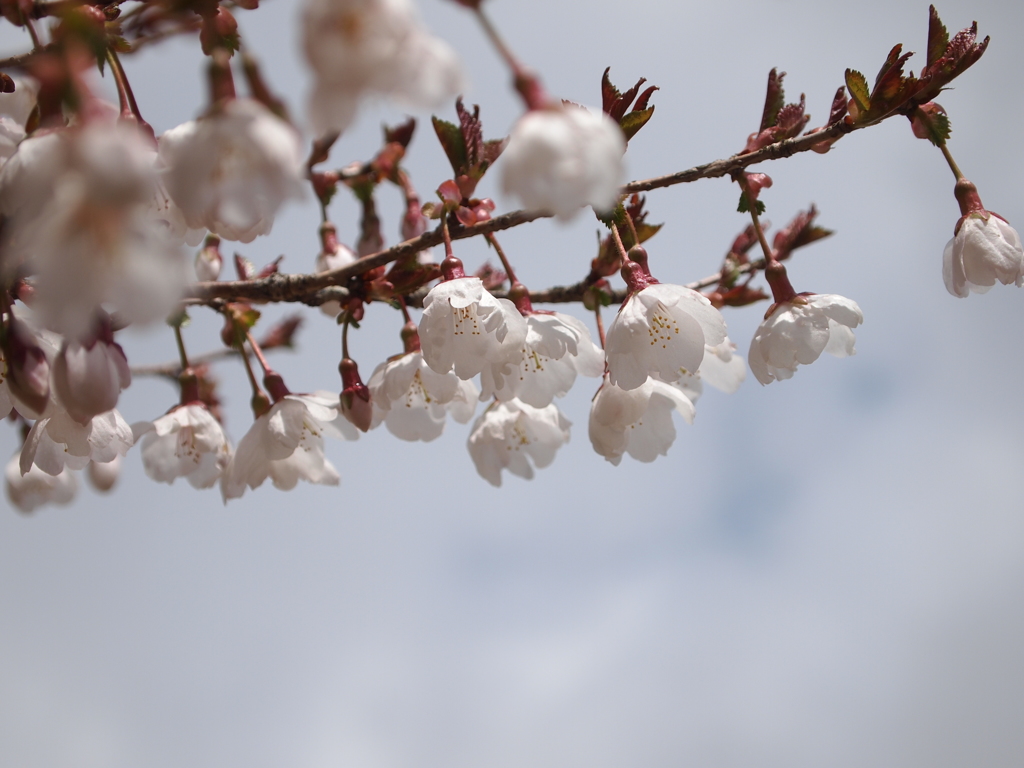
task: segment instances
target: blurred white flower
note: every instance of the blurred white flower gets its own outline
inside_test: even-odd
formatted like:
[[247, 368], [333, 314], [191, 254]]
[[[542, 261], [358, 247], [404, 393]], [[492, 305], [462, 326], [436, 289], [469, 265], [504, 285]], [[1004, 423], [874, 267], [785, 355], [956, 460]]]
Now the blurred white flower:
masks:
[[119, 479], [123, 461], [122, 457], [119, 455], [109, 462], [102, 463], [90, 461], [87, 470], [87, 476], [91, 485], [98, 491], [103, 493], [108, 492], [112, 489]]
[[551, 212], [564, 221], [571, 218], [584, 206], [591, 205], [600, 213], [610, 211], [617, 202], [624, 175], [623, 157], [627, 144], [620, 127], [603, 112], [592, 112], [581, 107], [567, 105], [563, 107], [526, 112], [514, 126], [507, 146], [500, 159], [503, 191], [517, 196], [526, 208]]
[[83, 343], [76, 340], [65, 341], [52, 366], [52, 381], [57, 395], [71, 417], [81, 424], [85, 424], [94, 416], [112, 410], [117, 404], [121, 391], [131, 384], [131, 373], [121, 345], [101, 339], [91, 338]]
[[458, 423], [466, 423], [472, 418], [479, 393], [472, 381], [459, 379], [454, 372], [439, 374], [426, 365], [421, 352], [414, 351], [381, 363], [372, 374], [368, 383], [374, 410], [372, 427], [376, 427], [383, 421], [390, 432], [401, 439], [411, 441], [431, 441], [442, 433], [448, 411]]
[[946, 246], [943, 258], [943, 277], [946, 288], [952, 295], [963, 298], [968, 296], [971, 292], [984, 293], [998, 281], [1005, 285], [1014, 283], [1019, 287], [1024, 284], [1024, 253], [1019, 235], [1007, 222], [997, 215], [987, 211], [981, 211], [968, 214], [961, 219], [954, 237]]
[[230, 463], [231, 449], [221, 425], [203, 403], [194, 402], [172, 408], [169, 412], [151, 422], [141, 422], [131, 425], [135, 443], [141, 442], [141, 455], [146, 474], [155, 481], [171, 484], [179, 477], [185, 477], [192, 486], [199, 489], [213, 486]]
[[185, 123], [163, 134], [159, 140], [159, 154], [162, 179], [171, 198], [181, 210], [189, 227], [206, 229], [226, 239], [248, 242], [271, 231], [276, 213], [286, 199], [301, 197], [303, 180], [303, 150], [299, 135], [293, 128], [257, 101], [233, 98], [198, 120]]
[[49, 413], [35, 422], [26, 439], [20, 457], [21, 472], [26, 475], [34, 465], [46, 473], [56, 476], [66, 467], [73, 469], [84, 469], [90, 460], [105, 464], [120, 456], [124, 456], [133, 444], [132, 431], [116, 409], [96, 416], [83, 425], [74, 420], [65, 410], [56, 405]]
[[158, 185], [152, 164], [153, 152], [143, 136], [131, 125], [99, 121], [25, 140], [0, 172], [0, 212], [9, 218], [4, 245], [4, 268], [8, 273], [27, 263], [36, 275], [34, 306], [43, 324], [73, 339], [88, 331], [97, 308], [109, 302], [127, 322], [143, 322], [167, 316], [180, 296], [187, 275], [181, 244], [153, 213]]
[[12, 93], [0, 93], [0, 167], [15, 153], [19, 143], [26, 138], [25, 126], [36, 105], [38, 85], [34, 80], [15, 78], [16, 90]]
[[510, 300], [496, 298], [484, 288], [481, 279], [476, 277], [457, 277], [440, 283], [433, 287], [424, 299], [424, 311], [419, 329], [424, 359], [429, 367], [441, 375], [453, 371], [460, 379], [470, 379], [486, 369], [489, 383], [494, 389], [504, 386], [505, 377], [513, 376], [521, 359], [523, 343], [527, 334], [526, 321]]
[[273, 405], [268, 412], [257, 418], [251, 428], [239, 442], [230, 464], [221, 476], [221, 491], [225, 500], [241, 497], [247, 486], [255, 490], [270, 476], [275, 487], [286, 491], [294, 488], [300, 479], [319, 484], [337, 485], [340, 480], [338, 473], [324, 455], [323, 434], [355, 440], [358, 436], [357, 430], [339, 416], [339, 401], [335, 394], [318, 392], [313, 394], [289, 394]]
[[319, 133], [329, 130], [344, 131], [352, 121], [363, 98], [374, 95], [391, 97], [410, 107], [438, 108], [464, 90], [465, 83], [456, 54], [447, 44], [431, 35], [419, 22], [410, 3], [405, 0], [307, 0], [303, 14], [304, 31], [303, 48], [315, 76], [314, 88], [309, 100], [309, 114], [314, 130]]
[[71, 469], [63, 469], [56, 475], [48, 474], [36, 466], [32, 466], [24, 475], [19, 468], [19, 457], [16, 453], [6, 466], [5, 473], [5, 487], [7, 496], [11, 503], [22, 512], [29, 513], [45, 504], [54, 504], [65, 505], [71, 502], [76, 494], [78, 483]]
[[603, 383], [592, 402], [589, 423], [589, 436], [595, 451], [617, 466], [625, 452], [641, 462], [652, 462], [660, 455], [666, 455], [677, 435], [672, 419], [672, 411], [678, 412], [688, 424], [692, 424], [696, 412], [693, 404], [682, 388], [650, 377], [640, 387], [624, 390], [614, 385], [606, 374]]
[[793, 301], [774, 305], [755, 333], [749, 352], [748, 363], [754, 375], [762, 385], [792, 377], [798, 365], [814, 363], [823, 351], [840, 358], [855, 354], [855, 337], [852, 330], [863, 321], [863, 315], [857, 303], [842, 296], [827, 294], [798, 295]]
[[551, 464], [558, 449], [569, 440], [571, 423], [552, 405], [538, 409], [514, 399], [507, 402], [494, 402], [474, 424], [467, 445], [477, 470], [483, 478], [496, 487], [501, 485], [501, 470], [506, 469], [513, 474], [526, 479], [532, 479], [535, 467], [539, 469]]
[[[507, 401], [516, 396], [520, 401], [536, 408], [542, 408], [551, 404], [554, 398], [566, 395], [574, 383], [578, 373], [590, 377], [600, 377], [604, 370], [604, 353], [593, 341], [585, 325], [575, 317], [560, 313], [535, 312], [526, 315], [527, 335], [522, 347], [523, 355], [516, 375], [505, 377], [503, 386], [491, 389], [498, 400]], [[483, 377], [487, 390], [487, 370]]]
[[726, 326], [720, 311], [714, 308], [708, 299], [698, 292], [682, 286], [654, 283], [629, 296], [608, 328], [605, 347], [611, 384], [628, 391], [642, 386], [651, 375], [667, 382], [677, 381], [685, 372], [697, 371], [702, 362], [706, 346], [714, 347], [724, 342], [726, 335]]

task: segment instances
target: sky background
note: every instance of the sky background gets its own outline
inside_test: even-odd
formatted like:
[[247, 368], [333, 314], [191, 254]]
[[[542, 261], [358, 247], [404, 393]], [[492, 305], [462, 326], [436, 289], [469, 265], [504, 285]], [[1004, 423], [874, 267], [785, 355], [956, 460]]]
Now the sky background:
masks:
[[[1024, 763], [1024, 546], [1021, 292], [1008, 286], [958, 301], [941, 284], [941, 256], [959, 215], [942, 155], [898, 119], [843, 139], [833, 150], [760, 166], [776, 183], [761, 196], [779, 227], [812, 201], [835, 236], [798, 253], [789, 269], [796, 290], [843, 294], [858, 301], [865, 315], [853, 359], [824, 359], [767, 388], [750, 378], [734, 396], [708, 390], [666, 458], [613, 467], [592, 451], [585, 430], [596, 381], [580, 379], [561, 407], [573, 424], [571, 442], [530, 482], [507, 476], [498, 490], [477, 476], [465, 448], [468, 427], [452, 424], [434, 444], [403, 443], [382, 429], [326, 450], [343, 478], [337, 489], [303, 485], [286, 494], [267, 485], [224, 507], [218, 493], [149, 482], [134, 450], [112, 495], [84, 489], [71, 507], [0, 514], [0, 763], [21, 768], [450, 768], [534, 766], [1010, 766]], [[629, 178], [646, 178], [733, 154], [758, 126], [768, 70], [784, 69], [790, 101], [805, 91], [812, 125], [822, 124], [847, 66], [873, 77], [893, 44], [925, 50], [928, 5], [917, 2], [803, 2], [629, 3], [490, 0], [487, 7], [510, 44], [558, 96], [599, 107], [602, 70], [624, 89], [642, 75], [659, 88], [654, 119], [629, 146]], [[951, 33], [976, 19], [991, 48], [940, 100], [952, 117], [952, 152], [988, 207], [1024, 225], [1020, 128], [1024, 121], [1024, 5], [993, 1], [941, 3], [939, 10]], [[735, 212], [737, 190], [723, 179], [649, 193], [650, 220], [667, 224], [649, 244], [652, 271], [664, 282], [686, 282], [713, 273], [746, 217]], [[161, 132], [197, 115], [206, 97], [197, 40], [173, 40], [125, 62], [145, 117]], [[507, 133], [520, 111], [504, 70], [465, 10], [450, 2], [422, 1], [425, 23], [460, 50], [488, 137]], [[596, 222], [584, 213], [568, 226], [543, 220], [500, 236], [521, 279], [535, 289], [579, 280], [594, 254]], [[300, 116], [309, 80], [299, 55], [298, 3], [269, 0], [257, 12], [238, 12], [243, 39], [264, 61], [269, 81]], [[294, 391], [338, 388], [339, 330], [310, 309], [297, 354], [279, 353], [273, 362]], [[281, 213], [271, 236], [237, 249], [260, 265], [284, 252], [284, 271], [309, 271], [318, 248], [313, 196]], [[400, 351], [398, 313], [373, 306], [350, 340], [365, 379], [382, 358]], [[331, 155], [335, 167], [374, 155], [382, 122], [399, 122], [401, 108], [369, 102]], [[423, 114], [406, 164], [424, 199], [451, 172]], [[155, 418], [176, 401], [168, 383], [138, 378], [118, 406], [129, 422]], [[160, 327], [121, 334], [132, 364], [173, 360], [173, 335]], [[250, 426], [243, 371], [227, 363], [218, 369], [234, 440]], [[213, 313], [196, 310], [185, 340], [194, 354], [219, 346]], [[731, 335], [744, 353], [766, 306], [725, 311]], [[355, 240], [357, 207], [341, 192], [330, 210], [344, 241]], [[398, 241], [399, 194], [385, 189], [380, 198], [388, 243]], [[462, 241], [456, 253], [473, 269], [487, 256], [483, 246]], [[490, 176], [479, 190], [496, 198], [499, 212], [515, 207]], [[7, 29], [2, 56], [28, 47]], [[13, 430], [0, 438], [4, 457], [17, 449]]]

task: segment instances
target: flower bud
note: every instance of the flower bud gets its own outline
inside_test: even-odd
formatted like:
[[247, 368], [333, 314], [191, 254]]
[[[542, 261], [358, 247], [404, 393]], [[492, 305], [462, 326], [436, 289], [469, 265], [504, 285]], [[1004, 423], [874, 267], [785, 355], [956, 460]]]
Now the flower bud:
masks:
[[220, 240], [219, 236], [211, 234], [207, 236], [203, 247], [197, 254], [195, 260], [195, 270], [198, 281], [215, 281], [219, 279], [223, 264], [223, 259], [219, 250]]
[[342, 377], [343, 390], [340, 395], [340, 412], [345, 418], [360, 430], [364, 432], [368, 431], [372, 422], [373, 412], [369, 389], [361, 380], [356, 362], [348, 358], [344, 358], [338, 367]]

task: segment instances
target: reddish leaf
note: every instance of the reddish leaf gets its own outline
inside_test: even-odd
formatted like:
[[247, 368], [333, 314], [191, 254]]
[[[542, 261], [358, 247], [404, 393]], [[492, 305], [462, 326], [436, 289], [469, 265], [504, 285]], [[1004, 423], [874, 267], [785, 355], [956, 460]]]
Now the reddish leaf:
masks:
[[930, 5], [929, 10], [929, 24], [927, 58], [927, 66], [931, 66], [944, 56], [946, 52], [949, 40], [948, 33], [938, 14], [934, 5]]
[[464, 173], [467, 166], [467, 153], [465, 143], [460, 128], [454, 124], [440, 119], [435, 116], [432, 120], [435, 131], [442, 146], [456, 175]]
[[786, 72], [778, 73], [774, 67], [769, 74], [763, 113], [759, 131], [763, 131], [775, 125], [779, 114], [783, 107], [785, 102], [783, 83]]
[[416, 127], [416, 118], [410, 117], [406, 122], [394, 127], [384, 127], [384, 133], [385, 143], [395, 143], [400, 144], [403, 148], [407, 148], [410, 142]]

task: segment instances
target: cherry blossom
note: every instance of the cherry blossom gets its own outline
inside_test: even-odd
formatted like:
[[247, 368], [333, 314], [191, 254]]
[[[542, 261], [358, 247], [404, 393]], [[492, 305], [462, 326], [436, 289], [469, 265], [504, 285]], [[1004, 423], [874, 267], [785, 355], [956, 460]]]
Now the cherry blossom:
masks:
[[162, 179], [171, 198], [181, 210], [189, 227], [206, 229], [226, 239], [248, 242], [271, 231], [276, 213], [286, 199], [302, 197], [303, 151], [299, 135], [294, 129], [257, 101], [246, 99], [229, 99], [205, 116], [178, 126], [159, 137], [159, 154]]
[[86, 471], [89, 482], [98, 492], [105, 493], [111, 491], [119, 479], [123, 460], [122, 456], [118, 455], [109, 462], [102, 463], [91, 460]]
[[66, 505], [73, 500], [77, 492], [78, 484], [74, 473], [69, 469], [63, 469], [55, 475], [48, 474], [36, 466], [31, 466], [28, 472], [22, 473], [19, 466], [19, 457], [16, 453], [5, 467], [5, 491], [10, 502], [22, 512], [29, 513], [46, 504]]
[[392, 434], [403, 440], [428, 442], [438, 437], [443, 431], [447, 412], [459, 423], [466, 423], [472, 418], [479, 393], [472, 381], [459, 379], [454, 372], [438, 374], [426, 364], [420, 351], [412, 351], [381, 363], [372, 374], [368, 383], [374, 410], [372, 428], [383, 422]]
[[131, 374], [122, 348], [112, 340], [107, 328], [107, 339], [94, 337], [82, 343], [76, 340], [65, 342], [54, 362], [52, 369], [52, 379], [57, 395], [71, 417], [81, 424], [85, 424], [94, 416], [113, 409], [116, 405], [121, 391], [131, 384]]
[[74, 469], [84, 469], [90, 460], [102, 463], [112, 462], [117, 456], [124, 456], [133, 444], [132, 431], [116, 409], [96, 416], [83, 425], [78, 422], [59, 406], [55, 406], [49, 413], [36, 421], [26, 439], [20, 457], [20, 467], [23, 474], [27, 474], [34, 465], [49, 475], [59, 475], [65, 466]]
[[515, 125], [500, 160], [503, 190], [518, 197], [526, 208], [551, 212], [564, 221], [573, 218], [583, 206], [591, 205], [599, 212], [607, 212], [615, 206], [624, 176], [623, 156], [626, 149], [625, 138], [619, 126], [603, 112], [592, 112], [579, 106], [568, 105], [527, 112]]
[[855, 337], [852, 330], [863, 321], [863, 315], [857, 303], [842, 296], [827, 294], [800, 294], [791, 301], [774, 304], [756, 331], [751, 344], [748, 360], [751, 371], [762, 385], [792, 377], [798, 365], [814, 363], [823, 351], [840, 358], [855, 354]]
[[516, 397], [521, 401], [536, 408], [542, 408], [552, 403], [554, 397], [563, 397], [571, 389], [578, 373], [590, 377], [600, 377], [604, 370], [604, 353], [592, 340], [586, 326], [577, 318], [561, 313], [532, 312], [526, 315], [527, 335], [522, 348], [522, 359], [519, 365], [518, 376], [505, 377], [503, 387], [487, 387], [488, 371], [482, 372], [486, 391], [490, 389], [499, 400], [506, 401]]
[[629, 295], [609, 327], [606, 338], [606, 349], [610, 382], [627, 391], [642, 386], [649, 376], [654, 375], [666, 382], [676, 381], [686, 371], [697, 371], [704, 357], [705, 346], [717, 346], [726, 339], [726, 326], [720, 312], [699, 292], [677, 285], [651, 283]]
[[569, 440], [571, 423], [552, 404], [538, 409], [514, 399], [507, 402], [494, 402], [474, 424], [467, 443], [469, 451], [478, 472], [483, 478], [496, 487], [502, 484], [501, 470], [506, 469], [511, 473], [525, 479], [532, 479], [535, 467], [539, 469], [551, 464], [558, 449]]
[[109, 302], [127, 322], [144, 322], [168, 315], [186, 283], [186, 269], [181, 244], [154, 216], [154, 202], [158, 184], [152, 165], [152, 150], [134, 126], [97, 120], [81, 126], [24, 140], [13, 157], [0, 170], [0, 211], [10, 219], [5, 235], [5, 263], [9, 269], [20, 263], [29, 264], [36, 275], [34, 304], [44, 325], [73, 339], [88, 331], [97, 308]]
[[527, 334], [527, 322], [510, 300], [496, 298], [484, 288], [481, 278], [456, 276], [433, 287], [424, 299], [424, 311], [420, 327], [423, 356], [428, 366], [440, 375], [453, 371], [460, 379], [469, 379], [487, 369], [487, 381], [493, 389], [502, 388], [506, 377], [513, 376], [521, 358], [522, 346]]
[[1024, 253], [1019, 235], [1007, 222], [997, 215], [987, 211], [972, 212], [961, 219], [954, 237], [945, 247], [943, 259], [943, 277], [946, 288], [952, 295], [962, 298], [967, 297], [971, 292], [983, 293], [990, 289], [997, 281], [1005, 285], [1014, 283], [1019, 287], [1024, 284]]
[[218, 481], [230, 462], [232, 451], [221, 425], [203, 402], [192, 402], [172, 408], [168, 413], [151, 422], [141, 422], [131, 425], [135, 443], [141, 443], [142, 460], [146, 474], [155, 481], [171, 484], [179, 477], [185, 477], [192, 486], [198, 489], [211, 487]]
[[592, 403], [589, 422], [589, 436], [595, 451], [617, 466], [625, 452], [641, 462], [652, 462], [660, 455], [666, 455], [677, 435], [672, 419], [672, 411], [678, 412], [688, 424], [692, 424], [695, 413], [694, 405], [682, 387], [649, 378], [639, 387], [625, 390], [612, 383], [607, 374]]
[[674, 383], [687, 397], [695, 405], [703, 393], [703, 386], [705, 382], [727, 394], [735, 393], [746, 378], [746, 365], [743, 357], [735, 353], [736, 345], [727, 337], [722, 343], [714, 347], [706, 345], [704, 358], [698, 370], [692, 373], [686, 372]]
[[323, 434], [352, 440], [358, 437], [358, 431], [338, 415], [338, 397], [326, 391], [310, 394], [288, 394], [272, 405], [268, 412], [258, 417], [251, 428], [239, 442], [230, 464], [221, 476], [221, 491], [225, 500], [241, 497], [247, 486], [255, 490], [269, 477], [277, 489], [288, 490], [294, 488], [300, 479], [316, 484], [337, 485], [340, 481], [338, 473], [324, 455]]
[[352, 123], [362, 98], [373, 95], [390, 96], [411, 107], [438, 108], [463, 90], [464, 80], [456, 54], [446, 43], [430, 35], [417, 19], [410, 4], [404, 0], [310, 0], [305, 4], [303, 49], [316, 77], [309, 101], [309, 114], [315, 131], [344, 130]]

